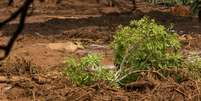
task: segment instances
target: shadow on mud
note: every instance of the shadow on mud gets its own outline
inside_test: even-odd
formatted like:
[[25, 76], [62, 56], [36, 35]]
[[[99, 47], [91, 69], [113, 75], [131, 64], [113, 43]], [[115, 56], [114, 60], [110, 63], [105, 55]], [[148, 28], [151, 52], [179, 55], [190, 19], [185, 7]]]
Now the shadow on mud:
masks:
[[[46, 36], [63, 35], [65, 35], [61, 37], [78, 38], [91, 38], [96, 40], [97, 39], [103, 39], [101, 38], [111, 39], [112, 34], [114, 33], [118, 25], [124, 25], [128, 24], [130, 20], [143, 18], [142, 17], [145, 15], [150, 16], [150, 17], [155, 19], [161, 23], [165, 25], [169, 25], [173, 23], [175, 27], [174, 29], [179, 32], [180, 31], [184, 32], [184, 34], [187, 33], [198, 33], [198, 35], [201, 31], [201, 27], [197, 20], [196, 18], [196, 20], [191, 17], [175, 16], [168, 13], [157, 11], [152, 11], [147, 13], [143, 13], [137, 10], [133, 12], [121, 13], [115, 13], [103, 14], [100, 16], [96, 17], [92, 17], [75, 19], [60, 19], [54, 18], [49, 20], [45, 22], [38, 22], [28, 23], [26, 24], [26, 28], [24, 29], [23, 34], [27, 34], [36, 35], [34, 34], [39, 33], [42, 35]], [[7, 33], [11, 33], [13, 29], [18, 25], [16, 24], [11, 24], [6, 26], [3, 30], [4, 34], [6, 35], [10, 35]]]

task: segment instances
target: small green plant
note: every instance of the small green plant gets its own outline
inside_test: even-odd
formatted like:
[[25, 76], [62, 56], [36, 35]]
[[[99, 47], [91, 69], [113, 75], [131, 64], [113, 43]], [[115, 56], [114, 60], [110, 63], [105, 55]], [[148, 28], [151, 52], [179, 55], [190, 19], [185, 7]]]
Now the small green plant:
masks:
[[100, 63], [101, 59], [101, 56], [97, 54], [90, 54], [86, 56], [81, 58], [80, 61], [80, 62], [78, 62], [79, 60], [74, 59], [76, 58], [71, 58], [67, 60], [67, 66], [64, 71], [64, 75], [66, 75], [70, 78], [73, 83], [79, 86], [82, 85], [90, 85], [94, 83], [95, 81], [100, 80], [104, 80], [112, 82], [114, 77], [113, 72], [105, 69], [103, 67]]
[[198, 13], [201, 7], [201, 1], [199, 0], [192, 0], [192, 3], [190, 5], [192, 14], [194, 15], [198, 15]]
[[146, 69], [150, 67], [161, 67], [159, 68], [166, 67], [170, 67], [179, 65], [180, 63], [181, 56], [179, 52], [180, 46], [179, 39], [178, 41], [177, 34], [171, 31], [171, 28], [166, 29], [165, 27], [156, 23], [153, 19], [149, 19], [148, 17], [145, 17], [138, 21], [135, 21], [137, 20], [131, 21], [130, 26], [121, 26], [119, 30], [117, 32], [114, 38], [114, 40], [112, 44], [115, 56], [115, 63], [120, 66], [122, 63], [128, 67], [132, 67], [136, 69]]
[[183, 66], [184, 67], [188, 69], [190, 73], [191, 74], [193, 75], [191, 76], [195, 78], [193, 79], [199, 79], [201, 76], [201, 58], [198, 54], [197, 52], [193, 51], [191, 52], [190, 52], [188, 56], [184, 59]]
[[[137, 20], [131, 21], [129, 26], [121, 26], [114, 37], [114, 42], [113, 40], [112, 46], [114, 51], [115, 59], [115, 64], [120, 68], [118, 72], [117, 73], [119, 76], [119, 73], [127, 74], [131, 71], [142, 70], [152, 69], [151, 68], [157, 69], [169, 67], [176, 67], [180, 65], [182, 56], [179, 52], [180, 47], [180, 43], [178, 39], [177, 34], [171, 31], [173, 29], [171, 28], [165, 28], [165, 27], [161, 25], [156, 23], [155, 20], [145, 17], [138, 21]], [[116, 75], [117, 78], [120, 77]]]

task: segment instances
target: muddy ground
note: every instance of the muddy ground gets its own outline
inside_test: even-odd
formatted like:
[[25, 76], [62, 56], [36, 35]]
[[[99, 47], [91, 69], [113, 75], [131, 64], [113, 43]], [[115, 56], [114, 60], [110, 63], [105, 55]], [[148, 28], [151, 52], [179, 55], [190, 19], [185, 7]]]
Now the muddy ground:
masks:
[[[39, 101], [185, 101], [200, 101], [200, 85], [199, 81], [189, 80], [179, 83], [177, 83], [171, 79], [149, 81], [154, 83], [153, 87], [146, 86], [141, 89], [131, 89], [127, 90], [122, 88], [118, 89], [107, 86], [105, 82], [98, 82], [94, 85], [87, 87], [74, 87], [67, 78], [62, 76], [61, 72], [65, 66], [64, 62], [66, 58], [73, 55], [79, 57], [86, 55], [88, 53], [98, 52], [104, 54], [103, 64], [113, 66], [113, 58], [112, 51], [109, 45], [113, 39], [114, 32], [120, 24], [124, 25], [128, 24], [130, 20], [142, 18], [145, 15], [149, 16], [157, 20], [158, 22], [167, 26], [171, 23], [175, 25], [174, 30], [178, 32], [182, 36], [191, 36], [182, 40], [183, 46], [182, 45], [184, 51], [200, 50], [201, 35], [201, 27], [196, 17], [184, 16], [176, 16], [169, 13], [169, 8], [159, 5], [151, 5], [137, 0], [137, 10], [131, 12], [131, 3], [125, 1], [120, 5], [113, 7], [107, 7], [103, 1], [99, 4], [94, 0], [64, 0], [57, 4], [55, 0], [50, 0], [43, 3], [35, 2], [33, 14], [27, 18], [26, 27], [18, 39], [10, 56], [2, 64], [0, 71], [0, 101], [32, 101], [30, 100]], [[17, 27], [17, 20], [0, 30], [0, 40], [1, 44], [6, 44], [8, 38], [12, 35], [12, 31]], [[18, 7], [18, 5], [14, 5], [11, 7], [5, 8], [1, 7], [0, 12], [1, 13], [0, 18], [2, 21], [6, 17]], [[145, 80], [140, 80], [140, 82]]]

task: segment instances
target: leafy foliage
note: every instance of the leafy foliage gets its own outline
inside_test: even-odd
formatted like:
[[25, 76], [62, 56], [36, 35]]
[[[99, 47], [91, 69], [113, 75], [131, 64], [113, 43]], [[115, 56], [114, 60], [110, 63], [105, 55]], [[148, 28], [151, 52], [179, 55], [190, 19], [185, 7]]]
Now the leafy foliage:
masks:
[[193, 2], [189, 5], [191, 6], [191, 10], [192, 14], [197, 15], [199, 11], [200, 9], [201, 11], [201, 1], [199, 0], [193, 0]]
[[123, 85], [134, 81], [138, 79], [141, 75], [140, 73], [150, 72], [150, 70], [155, 70], [163, 76], [160, 77], [170, 77], [174, 79], [179, 82], [186, 80], [186, 78], [194, 76], [196, 78], [200, 78], [201, 74], [201, 58], [196, 54], [192, 54], [186, 58], [180, 53], [180, 43], [178, 37], [176, 33], [171, 31], [172, 27], [167, 28], [159, 24], [155, 20], [145, 17], [140, 20], [134, 20], [130, 22], [130, 25], [126, 26], [120, 26], [114, 37], [114, 40], [111, 44], [114, 52], [115, 58], [115, 64], [120, 68], [116, 71], [111, 71], [104, 69], [100, 63], [101, 59], [101, 56], [97, 54], [90, 54], [85, 57], [83, 57], [79, 60], [74, 59], [76, 58], [71, 58], [67, 60], [67, 66], [64, 71], [64, 75], [68, 76], [74, 84], [78, 85], [90, 85], [99, 80], [104, 80], [108, 81], [113, 85], [117, 83]]
[[64, 71], [64, 75], [65, 75], [69, 76], [73, 83], [79, 86], [80, 85], [89, 85], [94, 83], [95, 81], [100, 80], [113, 81], [113, 72], [112, 72], [108, 70], [104, 69], [102, 65], [100, 65], [101, 58], [100, 55], [96, 54], [90, 54], [85, 57], [83, 57], [80, 59], [80, 63], [77, 62], [79, 61], [74, 58], [71, 58], [67, 60], [67, 66]]
[[180, 53], [179, 52], [180, 47], [180, 43], [178, 39], [177, 34], [171, 31], [172, 28], [165, 28], [165, 27], [161, 25], [156, 23], [155, 20], [145, 17], [138, 21], [135, 21], [137, 20], [131, 21], [129, 26], [121, 26], [114, 37], [114, 40], [112, 44], [114, 52], [115, 58], [115, 64], [120, 68], [118, 73], [117, 71], [117, 77], [118, 79], [121, 74], [126, 75], [130, 77], [135, 78], [132, 73], [128, 73], [134, 71], [138, 70], [157, 69], [169, 67], [175, 67], [180, 66], [182, 57]]
[[[136, 69], [145, 69], [149, 67], [161, 67], [159, 68], [166, 67], [175, 66], [179, 65], [181, 56], [179, 53], [180, 45], [179, 41], [178, 41], [176, 33], [172, 32], [171, 33], [171, 28], [167, 29], [163, 26], [158, 24], [152, 19], [151, 20], [147, 17], [145, 17], [138, 21], [135, 21], [137, 20], [131, 21], [130, 26], [121, 26], [119, 30], [116, 34], [114, 38], [114, 42], [112, 44], [114, 51], [116, 61], [114, 62], [119, 66], [124, 62], [123, 64], [129, 67], [132, 67]], [[127, 61], [124, 61], [124, 57], [125, 59]]]

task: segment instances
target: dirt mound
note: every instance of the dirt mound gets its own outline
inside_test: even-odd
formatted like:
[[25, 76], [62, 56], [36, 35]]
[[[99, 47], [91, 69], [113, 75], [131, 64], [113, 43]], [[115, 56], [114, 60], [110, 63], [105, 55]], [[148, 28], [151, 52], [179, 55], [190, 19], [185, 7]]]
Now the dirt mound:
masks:
[[[132, 83], [132, 88], [116, 88], [108, 86], [107, 82], [99, 81], [93, 85], [89, 86], [77, 87], [71, 84], [68, 78], [62, 76], [61, 72], [55, 71], [41, 71], [41, 69], [35, 67], [25, 60], [17, 60], [19, 61], [12, 66], [5, 65], [7, 66], [0, 69], [0, 80], [1, 84], [0, 86], [2, 95], [0, 95], [0, 101], [5, 99], [13, 101], [29, 101], [34, 100], [39, 101], [43, 100], [52, 101], [92, 101], [104, 101], [108, 100], [117, 101], [157, 101], [168, 100], [185, 101], [183, 100], [192, 101], [198, 101], [201, 99], [200, 90], [201, 85], [199, 81], [189, 80], [183, 81], [179, 83], [176, 82], [170, 78], [164, 81], [162, 80], [140, 80]], [[147, 83], [152, 84], [152, 86], [148, 86]]]

